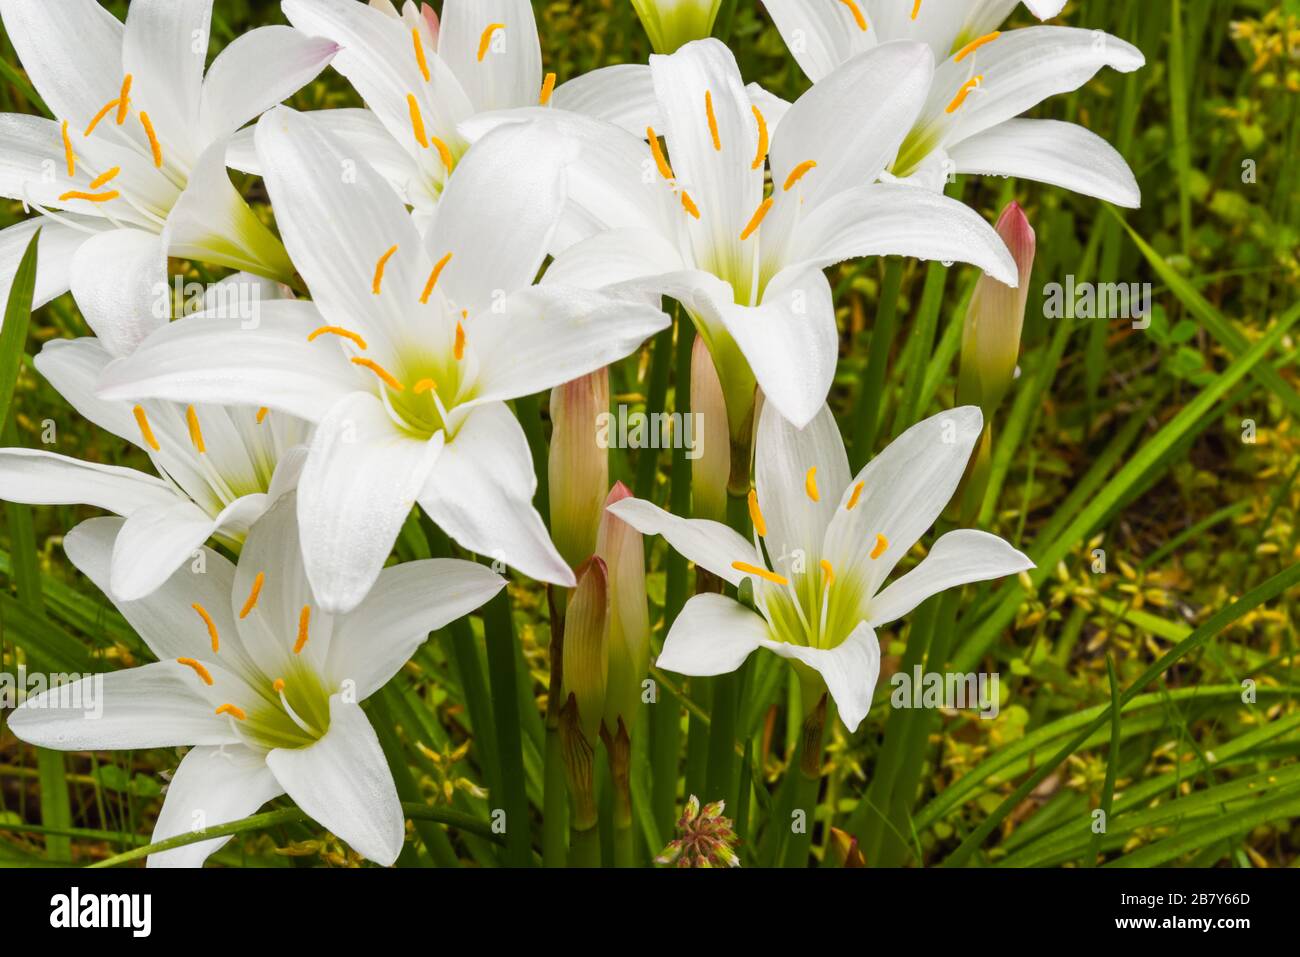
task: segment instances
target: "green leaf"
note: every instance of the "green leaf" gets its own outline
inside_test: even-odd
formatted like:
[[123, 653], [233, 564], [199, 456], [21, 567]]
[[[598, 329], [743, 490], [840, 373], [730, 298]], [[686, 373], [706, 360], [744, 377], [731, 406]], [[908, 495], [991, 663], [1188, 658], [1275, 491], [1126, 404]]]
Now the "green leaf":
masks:
[[37, 249], [41, 230], [38, 228], [33, 234], [14, 274], [4, 312], [3, 325], [0, 329], [0, 427], [7, 423], [19, 371], [23, 358], [34, 294], [37, 265]]

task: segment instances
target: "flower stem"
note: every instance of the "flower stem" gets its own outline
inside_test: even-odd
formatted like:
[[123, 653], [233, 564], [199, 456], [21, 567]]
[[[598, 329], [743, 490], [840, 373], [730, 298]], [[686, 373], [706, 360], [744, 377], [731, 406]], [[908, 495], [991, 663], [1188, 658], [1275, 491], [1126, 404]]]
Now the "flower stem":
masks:
[[514, 631], [508, 592], [504, 589], [483, 608], [489, 675], [497, 736], [499, 770], [502, 792], [499, 799], [506, 816], [506, 861], [510, 866], [525, 867], [531, 864], [531, 844], [528, 797], [525, 788], [526, 779], [523, 760]]
[[562, 684], [564, 613], [568, 591], [548, 585], [548, 599], [551, 627], [550, 654], [550, 673], [546, 719], [543, 806], [543, 867], [564, 867], [567, 850], [568, 812], [567, 790], [562, 745], [559, 728]]
[[801, 820], [791, 822], [792, 832], [786, 848], [784, 867], [806, 867], [811, 844], [820, 784], [823, 735], [827, 706], [825, 693], [805, 719], [802, 728], [799, 752], [799, 762], [794, 783], [794, 810], [803, 812]]
[[871, 336], [867, 365], [861, 376], [858, 390], [849, 424], [851, 466], [855, 473], [865, 465], [874, 448], [881, 416], [882, 396], [888, 363], [897, 326], [897, 305], [903, 270], [903, 260], [899, 257], [890, 257], [886, 261], [884, 280], [881, 289], [880, 300]]
[[606, 726], [602, 725], [601, 736], [606, 748], [613, 787], [613, 846], [615, 867], [626, 868], [635, 866], [632, 824], [631, 769], [631, 741], [626, 727], [620, 717], [617, 732], [612, 735]]

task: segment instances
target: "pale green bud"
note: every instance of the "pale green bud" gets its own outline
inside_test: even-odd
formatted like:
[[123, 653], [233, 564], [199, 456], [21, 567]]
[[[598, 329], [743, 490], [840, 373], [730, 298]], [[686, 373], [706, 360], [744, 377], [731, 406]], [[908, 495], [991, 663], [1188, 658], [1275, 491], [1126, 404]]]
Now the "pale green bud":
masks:
[[727, 421], [727, 408], [720, 381], [710, 353], [702, 338], [696, 335], [692, 351], [690, 393], [690, 408], [696, 427], [690, 432], [695, 447], [687, 453], [691, 458], [692, 477], [693, 517], [722, 522], [726, 520], [727, 490], [730, 468], [730, 445]]
[[603, 368], [551, 390], [550, 413], [553, 425], [548, 464], [550, 515], [553, 542], [569, 566], [575, 567], [587, 560], [595, 551], [597, 533], [603, 510], [604, 491], [609, 488], [608, 451], [602, 438], [601, 418], [609, 409], [609, 370]]
[[606, 565], [609, 593], [607, 690], [605, 699], [604, 722], [610, 735], [616, 735], [620, 719], [630, 735], [639, 709], [642, 682], [648, 673], [650, 645], [650, 628], [645, 571], [643, 539], [640, 532], [607, 510], [609, 505], [633, 495], [623, 483], [616, 483], [605, 502], [595, 553]]
[[566, 708], [572, 705], [577, 711], [576, 724], [589, 744], [593, 746], [597, 742], [605, 705], [609, 659], [607, 635], [609, 612], [608, 572], [604, 561], [598, 557], [592, 557], [578, 569], [576, 586], [570, 599], [565, 617], [562, 668], [562, 693]]
[[633, 5], [651, 41], [654, 51], [661, 54], [670, 54], [689, 41], [707, 38], [711, 34], [722, 0], [632, 0]]

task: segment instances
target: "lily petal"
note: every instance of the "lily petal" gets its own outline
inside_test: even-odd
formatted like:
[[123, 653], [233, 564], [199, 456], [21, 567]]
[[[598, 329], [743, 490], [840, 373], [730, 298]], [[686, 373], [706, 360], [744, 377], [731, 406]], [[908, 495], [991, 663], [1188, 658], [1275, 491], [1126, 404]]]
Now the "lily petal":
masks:
[[1141, 203], [1140, 189], [1128, 164], [1115, 148], [1099, 136], [1079, 125], [1051, 120], [1011, 119], [967, 139], [952, 147], [949, 154], [957, 172], [1019, 177], [1053, 185], [1129, 208], [1138, 208]]
[[576, 112], [611, 123], [639, 137], [643, 136], [647, 126], [658, 127], [662, 124], [649, 67], [641, 64], [618, 64], [586, 72], [556, 87], [551, 98], [553, 108]]
[[771, 644], [768, 625], [764, 619], [734, 600], [717, 594], [706, 593], [692, 597], [685, 605], [672, 626], [656, 661], [657, 667], [687, 676], [713, 676], [736, 671], [755, 649]]
[[73, 257], [71, 267], [71, 290], [88, 324], [110, 353], [116, 356], [128, 355], [152, 332], [166, 324], [170, 311], [170, 290], [167, 283], [166, 256], [160, 237], [153, 233], [130, 228], [107, 231], [91, 237], [83, 243]]
[[537, 485], [528, 444], [521, 426], [505, 403], [491, 403], [473, 408], [448, 443], [418, 499], [428, 515], [465, 549], [508, 563], [531, 578], [572, 588], [575, 577], [555, 548], [532, 501]]
[[376, 734], [359, 705], [345, 703], [337, 693], [329, 698], [330, 725], [325, 735], [313, 744], [301, 749], [274, 749], [267, 754], [266, 763], [288, 795], [312, 818], [348, 843], [356, 852], [386, 867], [395, 862], [404, 841], [404, 818], [395, 787]]
[[131, 97], [136, 108], [147, 112], [170, 152], [180, 151], [184, 166], [192, 163], [201, 149], [195, 121], [198, 119], [205, 61], [209, 42], [212, 0], [136, 0], [128, 8], [122, 48], [123, 71], [132, 75]]
[[773, 641], [763, 641], [763, 646], [784, 657], [799, 661], [819, 672], [838, 709], [840, 718], [851, 733], [856, 730], [869, 711], [874, 690], [879, 676], [881, 651], [875, 634], [869, 623], [861, 622], [841, 644], [829, 649], [819, 649]]
[[37, 271], [32, 308], [37, 308], [69, 290], [72, 263], [80, 247], [97, 231], [104, 228], [104, 221], [81, 217], [70, 217], [74, 221], [88, 224], [86, 229], [80, 229], [42, 217], [35, 217], [0, 230], [0, 296], [7, 303], [14, 276], [34, 232], [39, 228]]
[[863, 16], [863, 24], [858, 23], [848, 4], [820, 2], [816, 0], [763, 0], [763, 4], [797, 63], [807, 77], [816, 84], [853, 55], [875, 47], [878, 38], [861, 5], [857, 9]]
[[[151, 838], [152, 843], [237, 820], [247, 816], [283, 792], [261, 753], [240, 745], [226, 745], [221, 747], [201, 746], [188, 751], [168, 784], [165, 799]], [[149, 855], [147, 867], [201, 867], [205, 860], [232, 838], [227, 836], [194, 843]]]
[[736, 569], [733, 564], [761, 565], [761, 558], [752, 544], [726, 525], [710, 520], [680, 518], [642, 499], [627, 498], [608, 506], [608, 510], [643, 534], [660, 535], [681, 555], [734, 586], [739, 586], [747, 576], [745, 572]]
[[438, 55], [447, 62], [476, 109], [482, 111], [530, 105], [537, 102], [542, 82], [541, 52], [535, 18], [530, 0], [445, 0], [440, 21]]
[[870, 601], [870, 624], [879, 627], [902, 617], [932, 595], [962, 585], [1016, 574], [1036, 567], [1028, 557], [997, 536], [979, 530], [961, 529], [946, 533], [937, 540], [927, 556], [913, 569], [892, 583]]
[[133, 469], [87, 462], [38, 449], [9, 448], [0, 450], [0, 500], [36, 505], [86, 504], [127, 517], [140, 509], [166, 507], [176, 501], [177, 494], [168, 484], [157, 478]]
[[321, 608], [332, 615], [355, 609], [376, 580], [401, 527], [442, 451], [443, 432], [435, 433], [432, 438], [420, 438], [397, 428], [380, 400], [368, 393], [355, 393], [337, 402], [319, 423], [299, 484], [298, 513], [306, 572]]

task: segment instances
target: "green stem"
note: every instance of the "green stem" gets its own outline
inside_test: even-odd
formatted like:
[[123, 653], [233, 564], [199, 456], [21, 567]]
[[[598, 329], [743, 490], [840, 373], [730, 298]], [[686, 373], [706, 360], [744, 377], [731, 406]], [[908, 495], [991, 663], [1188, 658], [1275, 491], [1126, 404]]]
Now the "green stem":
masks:
[[599, 868], [601, 864], [601, 856], [599, 828], [594, 825], [585, 829], [573, 829], [571, 833], [571, 843], [569, 859], [569, 866], [576, 868]]
[[489, 675], [498, 741], [499, 778], [501, 783], [501, 804], [506, 816], [506, 862], [512, 866], [525, 867], [531, 864], [531, 842], [529, 822], [529, 804], [526, 789], [517, 683], [515, 638], [508, 591], [502, 590], [483, 609]]
[[568, 818], [567, 784], [559, 726], [562, 689], [564, 611], [568, 592], [548, 585], [548, 599], [551, 627], [550, 656], [550, 672], [546, 721], [544, 768], [543, 823], [543, 863], [545, 867], [564, 867], [567, 850]]
[[790, 824], [792, 831], [786, 847], [784, 867], [802, 867], [807, 866], [815, 820], [821, 772], [822, 745], [826, 714], [826, 697], [824, 693], [803, 722], [798, 767], [795, 771], [793, 809], [802, 812], [801, 829], [795, 831], [793, 815]]
[[871, 337], [867, 365], [862, 375], [849, 425], [849, 439], [852, 467], [855, 473], [865, 465], [874, 448], [881, 416], [883, 389], [890, 355], [897, 327], [897, 306], [903, 271], [903, 260], [897, 256], [886, 260], [885, 275], [881, 289], [879, 305]]

